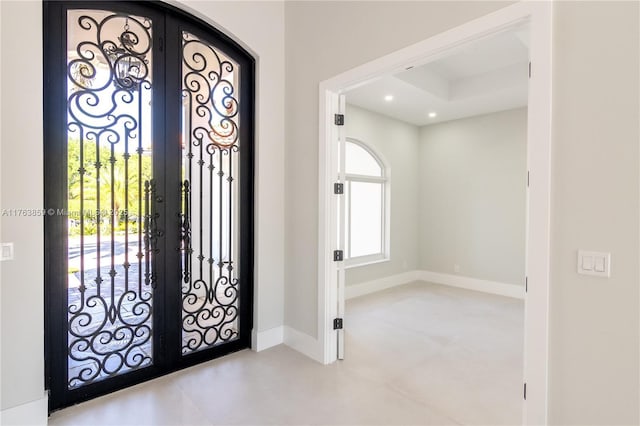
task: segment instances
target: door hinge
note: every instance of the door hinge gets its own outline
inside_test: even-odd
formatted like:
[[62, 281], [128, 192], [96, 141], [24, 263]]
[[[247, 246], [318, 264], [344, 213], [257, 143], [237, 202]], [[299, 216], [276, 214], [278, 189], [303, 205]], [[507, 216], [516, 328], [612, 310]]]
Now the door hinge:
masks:
[[529, 62], [528, 67], [528, 75], [530, 79], [531, 77], [531, 62]]
[[527, 187], [531, 186], [530, 185], [530, 173], [531, 172], [527, 171]]
[[528, 277], [525, 277], [525, 293], [529, 292], [528, 291]]
[[523, 392], [524, 400], [528, 399], [527, 398], [527, 384], [525, 381], [523, 388]]
[[333, 321], [333, 329], [335, 330], [339, 330], [343, 329], [343, 319], [341, 318], [335, 318]]
[[339, 195], [344, 194], [344, 185], [345, 184], [337, 182], [339, 183], [334, 183], [334, 194], [338, 194]]
[[334, 250], [333, 255], [333, 260], [337, 262], [339, 261], [343, 261], [343, 250]]
[[335, 125], [340, 126], [344, 125], [344, 114], [335, 114], [334, 117], [334, 121]]
[[162, 37], [160, 37], [159, 40], [159, 51], [162, 52], [164, 47], [164, 41]]

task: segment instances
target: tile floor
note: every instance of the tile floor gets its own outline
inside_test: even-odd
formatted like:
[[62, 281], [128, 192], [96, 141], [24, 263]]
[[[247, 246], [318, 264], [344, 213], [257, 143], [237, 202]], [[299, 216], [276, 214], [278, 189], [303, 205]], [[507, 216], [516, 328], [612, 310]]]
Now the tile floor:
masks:
[[185, 370], [54, 413], [50, 419], [49, 425], [201, 425], [241, 424], [246, 425], [393, 425], [520, 424], [521, 415], [523, 315], [523, 302], [518, 300], [431, 284], [417, 282], [348, 301], [345, 321], [346, 335], [346, 360], [325, 367], [283, 345], [259, 353], [244, 351]]

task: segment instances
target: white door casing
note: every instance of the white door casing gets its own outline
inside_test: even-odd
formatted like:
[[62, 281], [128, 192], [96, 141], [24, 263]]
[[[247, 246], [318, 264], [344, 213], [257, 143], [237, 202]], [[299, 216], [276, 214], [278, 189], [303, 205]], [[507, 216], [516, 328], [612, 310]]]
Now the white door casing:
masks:
[[338, 336], [333, 329], [333, 319], [344, 314], [344, 270], [338, 262], [333, 262], [333, 252], [337, 247], [344, 248], [344, 241], [338, 241], [338, 198], [333, 193], [333, 185], [338, 164], [339, 135], [333, 116], [341, 111], [339, 93], [384, 75], [392, 74], [411, 66], [418, 66], [435, 60], [461, 45], [484, 38], [526, 22], [530, 25], [530, 41], [531, 77], [529, 81], [527, 155], [527, 166], [529, 173], [529, 186], [527, 208], [526, 272], [529, 286], [525, 301], [524, 381], [527, 385], [527, 397], [523, 407], [523, 424], [546, 424], [548, 413], [548, 316], [550, 233], [550, 166], [552, 87], [551, 81], [552, 65], [552, 2], [523, 1], [499, 10], [357, 67], [320, 83], [319, 90], [319, 216], [318, 341], [324, 364], [338, 360]]

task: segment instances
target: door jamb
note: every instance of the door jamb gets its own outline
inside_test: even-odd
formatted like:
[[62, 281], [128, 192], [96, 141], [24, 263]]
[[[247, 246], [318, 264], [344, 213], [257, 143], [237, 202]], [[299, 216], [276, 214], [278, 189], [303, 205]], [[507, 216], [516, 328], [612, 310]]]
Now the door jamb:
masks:
[[335, 96], [348, 88], [354, 88], [381, 76], [402, 70], [409, 65], [419, 65], [435, 60], [451, 49], [466, 43], [483, 38], [522, 22], [530, 22], [530, 45], [531, 77], [529, 81], [527, 152], [527, 165], [529, 173], [528, 212], [528, 232], [526, 244], [526, 272], [529, 284], [525, 302], [524, 380], [527, 385], [526, 399], [523, 403], [523, 424], [546, 424], [548, 415], [549, 276], [550, 254], [550, 165], [552, 103], [552, 2], [519, 2], [352, 69], [320, 83], [319, 90], [319, 172], [318, 321], [318, 334], [319, 354], [324, 364], [333, 363], [337, 358], [336, 336], [333, 329], [333, 320], [336, 316], [338, 301], [337, 266], [331, 256], [332, 250], [337, 248], [337, 219], [335, 215], [337, 201], [332, 190], [336, 167], [334, 115], [335, 111]]

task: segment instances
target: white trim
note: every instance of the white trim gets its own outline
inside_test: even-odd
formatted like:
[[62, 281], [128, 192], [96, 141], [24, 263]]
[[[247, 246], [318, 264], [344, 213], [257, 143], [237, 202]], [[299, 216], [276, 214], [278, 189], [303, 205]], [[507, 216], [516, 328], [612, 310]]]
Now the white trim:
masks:
[[524, 286], [517, 285], [498, 282], [457, 275], [427, 271], [422, 270], [416, 272], [416, 279], [422, 281], [482, 292], [524, 300], [525, 297]]
[[372, 254], [359, 256], [355, 257], [347, 257], [349, 253], [346, 250], [345, 253], [344, 268], [347, 269], [380, 262], [390, 260], [388, 253], [380, 252]]
[[[367, 256], [367, 261], [360, 261], [356, 263], [349, 263], [354, 259], [347, 259], [345, 262], [345, 269], [353, 269], [372, 265], [382, 263], [388, 262], [392, 259], [390, 257], [386, 257], [382, 254], [377, 254], [379, 255]], [[356, 260], [360, 260], [360, 258], [355, 258]]]
[[[331, 148], [334, 154], [339, 154], [338, 181], [349, 187], [347, 192], [351, 193], [351, 182], [348, 182], [345, 177], [346, 165], [346, 130], [344, 125], [340, 126], [334, 126], [337, 134], [337, 139], [332, 139]], [[347, 199], [344, 195], [337, 197], [333, 197], [339, 205], [339, 209], [330, 211], [338, 212], [339, 218], [334, 217], [335, 223], [335, 227], [330, 229], [336, 230], [340, 229], [337, 238], [337, 244], [335, 248], [343, 251], [344, 254], [351, 250], [351, 242], [347, 245], [344, 219], [347, 211]], [[344, 298], [344, 289], [346, 282], [346, 278], [345, 261], [337, 262], [337, 274], [336, 314], [334, 318], [344, 318], [345, 307]], [[344, 359], [344, 330], [339, 329], [332, 333], [326, 333], [330, 336], [332, 334], [336, 336], [335, 343], [336, 347], [337, 359]], [[346, 118], [346, 97], [343, 93], [337, 96], [338, 102], [333, 105], [337, 106], [337, 112]], [[335, 165], [336, 157], [332, 157]], [[349, 215], [351, 207], [349, 202]]]
[[529, 6], [531, 11], [530, 43], [531, 77], [529, 81], [527, 163], [530, 172], [528, 196], [528, 230], [526, 248], [526, 273], [528, 277], [528, 291], [525, 300], [524, 380], [527, 385], [527, 398], [523, 411], [523, 424], [548, 424], [549, 376], [548, 362], [549, 356], [549, 293], [550, 271], [550, 205], [552, 122], [552, 24], [553, 2], [531, 2]]
[[384, 183], [388, 180], [384, 177], [368, 176], [364, 175], [350, 174], [346, 173], [348, 174], [345, 174], [345, 180], [372, 183]]
[[523, 286], [457, 275], [421, 270], [414, 270], [386, 277], [353, 285], [346, 286], [345, 291], [345, 298], [346, 300], [381, 291], [413, 282], [420, 281], [476, 291], [524, 300], [525, 295]]
[[320, 343], [321, 341], [316, 339], [289, 326], [283, 326], [284, 332], [284, 344], [314, 360], [320, 363], [324, 363], [324, 353]]
[[284, 326], [279, 326], [264, 331], [260, 331], [252, 330], [252, 350], [259, 352], [272, 347], [284, 343]]
[[374, 280], [353, 285], [345, 286], [345, 299], [350, 299], [402, 285], [418, 280], [419, 275], [419, 271], [409, 271], [403, 273]]
[[48, 394], [45, 392], [42, 398], [14, 407], [8, 408], [0, 411], [0, 424], [4, 426], [23, 425], [33, 426], [38, 425], [46, 426], [48, 421]]
[[[319, 124], [320, 141], [319, 146], [319, 162], [321, 166], [318, 170], [319, 178], [319, 211], [318, 223], [319, 228], [318, 251], [318, 295], [317, 329], [318, 343], [322, 350], [322, 358], [320, 362], [326, 364], [336, 361], [337, 355], [335, 333], [329, 331], [332, 327], [332, 320], [337, 314], [337, 264], [333, 260], [331, 252], [337, 244], [336, 233], [332, 232], [337, 228], [336, 215], [328, 212], [335, 212], [337, 207], [337, 198], [332, 196], [333, 188], [326, 183], [333, 179], [337, 156], [333, 146], [336, 130], [332, 120], [337, 101], [337, 93], [325, 89], [321, 83], [319, 93], [320, 97]], [[285, 328], [285, 343], [294, 348], [295, 346], [287, 344], [287, 334]]]
[[337, 169], [333, 135], [335, 131], [332, 119], [336, 110], [331, 101], [342, 91], [364, 84], [376, 78], [399, 71], [410, 65], [416, 66], [432, 61], [471, 41], [478, 40], [528, 21], [530, 25], [530, 56], [532, 64], [532, 76], [529, 82], [527, 164], [530, 173], [530, 185], [528, 193], [527, 245], [526, 264], [529, 288], [525, 301], [524, 379], [527, 384], [527, 399], [523, 411], [523, 424], [546, 424], [548, 417], [548, 357], [549, 329], [548, 325], [550, 242], [550, 169], [552, 101], [551, 81], [552, 73], [552, 20], [553, 2], [522, 1], [499, 10], [357, 67], [319, 84], [319, 147], [318, 288], [318, 340], [323, 363], [330, 363], [336, 360], [336, 334], [332, 328], [338, 304], [338, 279], [337, 268], [330, 255], [337, 230], [335, 216], [336, 201], [332, 193], [332, 171]]

